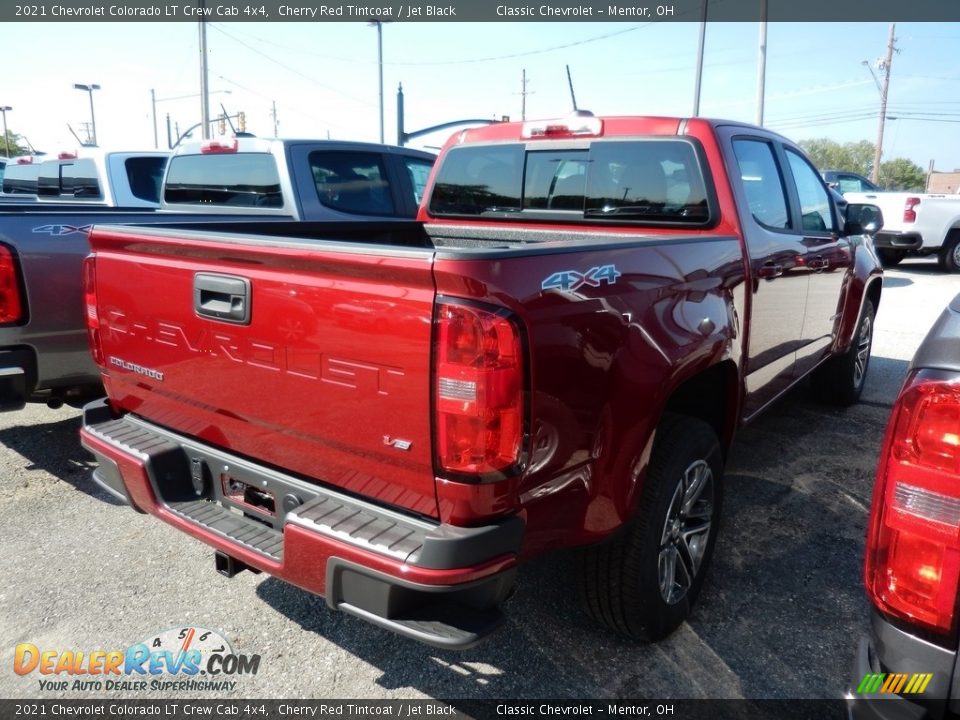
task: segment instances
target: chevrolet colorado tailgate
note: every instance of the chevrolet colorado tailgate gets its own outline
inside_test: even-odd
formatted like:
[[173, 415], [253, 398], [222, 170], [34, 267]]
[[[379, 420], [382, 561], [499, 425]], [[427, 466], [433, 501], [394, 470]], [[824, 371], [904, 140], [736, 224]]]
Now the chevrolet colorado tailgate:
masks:
[[[434, 291], [431, 274], [432, 253], [399, 247], [374, 254], [362, 245], [282, 241], [247, 244], [211, 234], [197, 236], [114, 227], [94, 230], [90, 238], [97, 265], [88, 264], [88, 298], [95, 280], [96, 305], [87, 312], [99, 315], [98, 348], [108, 369], [103, 378], [116, 408], [148, 417], [169, 430], [306, 478], [315, 478], [353, 494], [429, 517], [437, 514], [430, 441], [430, 340]], [[251, 494], [236, 479], [207, 468], [218, 493], [247, 492], [247, 502], [269, 506], [283, 499]]]

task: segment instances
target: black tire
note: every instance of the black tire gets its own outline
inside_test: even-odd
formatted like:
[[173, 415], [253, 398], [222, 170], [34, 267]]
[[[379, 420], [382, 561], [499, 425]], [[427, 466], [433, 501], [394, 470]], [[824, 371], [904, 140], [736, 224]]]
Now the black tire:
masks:
[[949, 232], [945, 242], [941, 249], [938, 257], [941, 268], [947, 272], [952, 273], [960, 273], [960, 231], [953, 230]]
[[889, 248], [877, 248], [877, 253], [883, 267], [892, 267], [897, 265], [907, 256], [907, 251]]
[[[689, 616], [707, 573], [716, 538], [722, 501], [722, 454], [716, 434], [705, 422], [690, 417], [669, 415], [665, 417], [659, 427], [635, 518], [610, 540], [582, 551], [579, 558], [579, 595], [586, 612], [598, 622], [627, 637], [656, 641], [669, 635]], [[683, 503], [684, 493], [691, 493], [687, 506]]]
[[818, 399], [829, 404], [845, 406], [853, 404], [859, 399], [865, 383], [872, 347], [875, 314], [875, 310], [871, 300], [865, 299], [853, 340], [847, 351], [830, 359], [815, 370], [812, 376], [813, 390]]

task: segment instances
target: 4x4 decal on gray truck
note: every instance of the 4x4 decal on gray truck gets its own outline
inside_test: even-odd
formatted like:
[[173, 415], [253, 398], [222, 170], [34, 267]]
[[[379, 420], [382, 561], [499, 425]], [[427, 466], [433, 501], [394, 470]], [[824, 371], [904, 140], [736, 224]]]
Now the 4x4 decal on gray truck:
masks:
[[53, 236], [63, 236], [75, 233], [81, 233], [87, 236], [94, 225], [90, 224], [81, 226], [77, 226], [61, 224], [49, 224], [33, 228], [32, 233], [47, 234]]

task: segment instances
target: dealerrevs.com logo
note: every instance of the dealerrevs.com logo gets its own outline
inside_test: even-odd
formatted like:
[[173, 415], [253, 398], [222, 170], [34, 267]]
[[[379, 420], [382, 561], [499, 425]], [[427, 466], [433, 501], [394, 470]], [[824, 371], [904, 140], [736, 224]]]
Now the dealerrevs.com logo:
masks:
[[221, 692], [234, 690], [238, 684], [237, 677], [258, 674], [261, 655], [237, 654], [224, 636], [214, 631], [197, 627], [178, 627], [153, 634], [124, 650], [108, 650], [44, 649], [30, 643], [17, 644], [14, 656], [14, 672], [21, 676], [38, 676], [39, 688], [45, 691], [208, 691]]

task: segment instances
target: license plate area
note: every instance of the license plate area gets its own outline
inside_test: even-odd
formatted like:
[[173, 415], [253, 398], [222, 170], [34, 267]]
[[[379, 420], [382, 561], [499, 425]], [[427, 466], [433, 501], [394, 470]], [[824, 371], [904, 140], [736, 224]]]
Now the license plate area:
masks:
[[239, 459], [227, 460], [215, 451], [187, 446], [184, 449], [189, 468], [189, 479], [175, 473], [169, 473], [157, 482], [158, 494], [165, 503], [204, 501], [217, 504], [229, 511], [277, 530], [282, 530], [286, 515], [317, 496], [316, 490], [306, 483], [248, 463]]
[[223, 499], [233, 505], [246, 510], [251, 510], [259, 514], [265, 514], [272, 518], [276, 518], [276, 499], [274, 493], [267, 489], [252, 485], [225, 473], [220, 473], [220, 487]]

